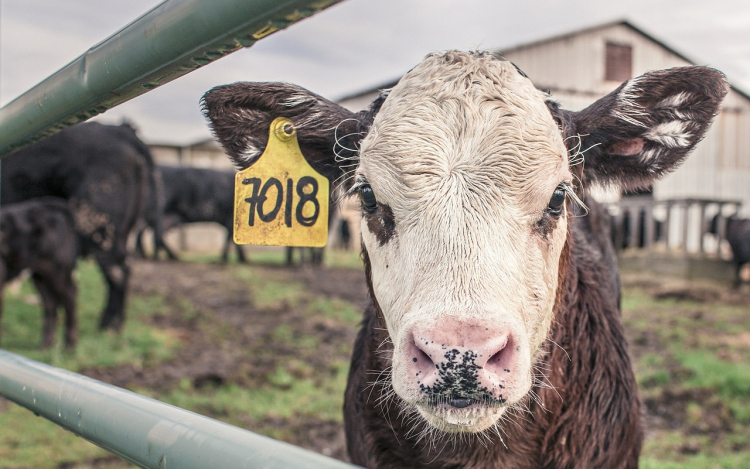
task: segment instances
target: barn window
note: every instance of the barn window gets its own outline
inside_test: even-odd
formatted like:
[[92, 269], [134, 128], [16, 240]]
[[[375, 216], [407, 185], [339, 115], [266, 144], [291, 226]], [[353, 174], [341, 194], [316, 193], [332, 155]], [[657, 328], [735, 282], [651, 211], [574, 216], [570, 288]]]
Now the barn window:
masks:
[[605, 74], [605, 80], [621, 82], [632, 78], [632, 46], [607, 42], [606, 47]]

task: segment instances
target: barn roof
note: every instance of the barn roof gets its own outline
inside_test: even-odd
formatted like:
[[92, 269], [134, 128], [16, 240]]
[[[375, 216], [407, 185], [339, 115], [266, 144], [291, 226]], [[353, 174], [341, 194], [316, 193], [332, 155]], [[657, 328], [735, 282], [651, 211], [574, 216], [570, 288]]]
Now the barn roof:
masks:
[[[624, 26], [630, 29], [683, 60], [691, 64], [697, 63], [673, 48], [627, 20], [621, 19], [576, 30], [530, 42], [508, 47], [496, 49], [501, 53], [508, 53], [539, 46], [544, 44], [563, 40], [582, 34], [608, 28], [615, 26]], [[339, 101], [357, 98], [365, 95], [371, 93], [376, 90], [393, 88], [401, 77], [388, 81], [378, 86], [357, 92], [340, 98]], [[750, 101], [750, 95], [730, 84], [733, 90]]]
[[695, 62], [670, 46], [638, 27], [628, 20], [622, 19], [576, 30], [569, 32], [518, 45], [500, 49], [504, 53], [512, 52], [567, 39], [582, 34], [592, 32], [617, 26], [623, 26], [627, 27], [685, 61], [695, 65]]

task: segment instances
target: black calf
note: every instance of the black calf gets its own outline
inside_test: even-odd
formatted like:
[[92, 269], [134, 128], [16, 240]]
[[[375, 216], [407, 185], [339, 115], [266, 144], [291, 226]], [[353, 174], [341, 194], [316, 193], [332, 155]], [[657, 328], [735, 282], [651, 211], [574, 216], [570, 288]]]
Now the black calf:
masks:
[[[44, 313], [44, 322], [42, 340], [42, 347], [47, 348], [53, 344], [57, 318], [57, 308], [63, 306], [65, 313], [65, 348], [72, 348], [77, 340], [76, 297], [77, 289], [73, 277], [78, 251], [78, 240], [74, 225], [74, 218], [65, 200], [54, 198], [40, 198], [31, 201], [3, 206], [0, 212], [0, 295], [5, 284], [16, 277], [25, 269], [29, 269], [35, 285], [41, 297]], [[2, 307], [0, 303], [0, 320], [2, 316]]]

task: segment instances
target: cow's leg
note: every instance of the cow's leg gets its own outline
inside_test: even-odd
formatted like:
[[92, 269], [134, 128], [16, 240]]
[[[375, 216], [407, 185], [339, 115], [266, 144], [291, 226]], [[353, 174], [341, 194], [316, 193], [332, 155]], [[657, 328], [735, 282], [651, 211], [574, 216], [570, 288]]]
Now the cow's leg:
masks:
[[741, 275], [742, 265], [744, 264], [737, 262], [735, 262], [735, 279], [733, 285], [733, 289], [738, 290], [741, 286], [742, 282]]
[[49, 278], [34, 273], [32, 277], [34, 284], [40, 295], [42, 301], [43, 315], [42, 348], [48, 348], [53, 345], [57, 319], [57, 304], [56, 297], [52, 285], [53, 281]]
[[157, 239], [156, 230], [154, 233], [154, 243], [167, 254], [168, 260], [179, 260], [178, 256], [174, 252], [166, 243], [164, 236], [169, 230], [178, 226], [181, 224], [180, 218], [174, 215], [164, 215], [161, 220], [162, 229]]
[[3, 299], [4, 284], [0, 282], [0, 347], [2, 344], [2, 325], [3, 307], [3, 303], [4, 297]]
[[235, 243], [232, 240], [232, 244], [234, 244], [237, 254], [238, 262], [243, 264], [247, 263], [247, 260], [245, 255], [243, 246]]
[[136, 233], [135, 242], [135, 251], [139, 258], [145, 258], [147, 257], [143, 246], [143, 242], [142, 238], [146, 227], [144, 227]]
[[292, 247], [286, 247], [285, 249], [286, 263], [287, 266], [292, 266], [293, 264], [293, 256], [294, 248]]
[[160, 235], [156, 233], [155, 229], [152, 234], [153, 242], [153, 247], [152, 260], [156, 260], [155, 261], [159, 260], [159, 253], [163, 246]]
[[165, 242], [163, 237], [159, 237], [157, 238], [154, 234], [154, 246], [155, 246], [153, 259], [158, 261], [158, 253], [163, 250], [166, 254], [169, 260], [178, 260], [178, 257]]
[[324, 248], [310, 248], [311, 254], [311, 258], [312, 264], [316, 266], [320, 266], [323, 264], [324, 254]]
[[59, 301], [63, 306], [65, 313], [65, 345], [66, 349], [71, 349], [75, 347], [78, 337], [78, 329], [76, 309], [77, 286], [73, 278], [73, 272], [72, 271], [60, 276], [60, 283], [56, 284]]
[[230, 245], [233, 243], [232, 238], [232, 233], [228, 230], [224, 245], [222, 250], [221, 261], [224, 265], [228, 263], [229, 251]]
[[165, 252], [166, 253], [169, 260], [179, 260], [178, 256], [172, 251], [164, 241], [162, 237], [159, 245]]
[[127, 239], [140, 216], [144, 194], [145, 180], [145, 168], [140, 158], [124, 154], [119, 161], [122, 165], [117, 174], [103, 170], [99, 173], [89, 174], [89, 180], [81, 184], [80, 191], [72, 202], [76, 224], [76, 229], [88, 245], [87, 251], [93, 255], [99, 265], [108, 287], [107, 303], [101, 316], [99, 325], [100, 329], [121, 330], [124, 324], [125, 316], [124, 308], [129, 274], [129, 269], [126, 263], [127, 249]]
[[110, 329], [120, 331], [124, 325], [125, 317], [125, 300], [130, 271], [126, 261], [125, 253], [105, 252], [100, 251], [95, 253], [95, 257], [101, 269], [108, 287], [108, 295], [106, 307], [101, 316], [99, 327], [102, 330]]

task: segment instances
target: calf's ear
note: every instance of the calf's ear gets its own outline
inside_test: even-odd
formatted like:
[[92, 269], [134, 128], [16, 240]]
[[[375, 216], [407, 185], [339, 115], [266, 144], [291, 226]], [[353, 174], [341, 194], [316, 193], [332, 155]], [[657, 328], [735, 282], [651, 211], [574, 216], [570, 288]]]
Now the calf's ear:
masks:
[[245, 169], [257, 160], [266, 148], [271, 121], [279, 117], [285, 117], [291, 120], [296, 129], [301, 150], [308, 161], [316, 170], [333, 180], [340, 174], [339, 165], [351, 165], [350, 159], [356, 156], [359, 142], [364, 136], [372, 123], [371, 110], [354, 113], [303, 88], [291, 84], [238, 82], [213, 88], [201, 98], [202, 109], [214, 134], [234, 163], [240, 169]]
[[583, 151], [583, 172], [586, 179], [630, 189], [646, 187], [656, 179], [676, 168], [703, 137], [729, 88], [725, 76], [717, 70], [705, 67], [691, 66], [651, 72], [626, 82], [614, 91], [580, 112], [564, 112], [551, 105], [551, 110], [561, 124], [574, 161], [576, 151]]

